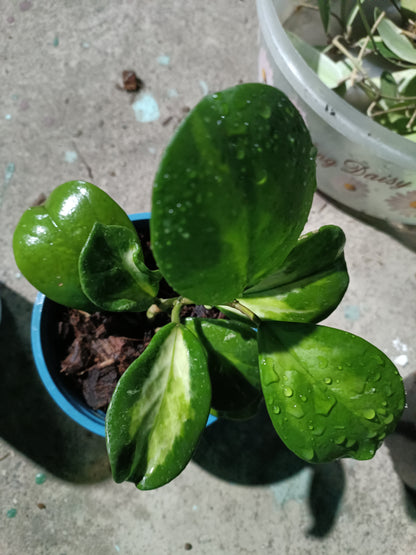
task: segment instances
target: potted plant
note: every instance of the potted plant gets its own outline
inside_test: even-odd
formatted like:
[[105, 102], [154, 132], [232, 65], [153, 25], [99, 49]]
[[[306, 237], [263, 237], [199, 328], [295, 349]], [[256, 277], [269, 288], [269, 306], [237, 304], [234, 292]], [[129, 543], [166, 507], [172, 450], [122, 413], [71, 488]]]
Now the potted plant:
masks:
[[414, 139], [414, 95], [416, 48], [411, 30], [406, 30], [407, 35], [400, 34], [398, 25], [406, 26], [413, 16], [406, 8], [415, 11], [414, 2], [396, 2], [338, 1], [322, 0], [308, 5], [294, 0], [258, 0], [257, 5], [261, 31], [261, 40], [259, 60], [259, 76], [262, 81], [275, 85], [285, 91], [304, 116], [318, 151], [317, 181], [319, 189], [331, 198], [374, 222], [381, 221], [395, 228], [413, 230], [416, 223], [416, 163]]
[[[106, 441], [114, 480], [134, 482], [140, 490], [160, 487], [179, 474], [190, 459], [211, 412], [222, 417], [247, 418], [263, 399], [277, 433], [291, 450], [308, 462], [323, 462], [345, 456], [369, 460], [387, 434], [393, 430], [405, 406], [403, 384], [397, 370], [383, 352], [356, 335], [316, 324], [335, 309], [347, 288], [348, 276], [343, 251], [345, 236], [340, 228], [330, 225], [301, 237], [315, 190], [315, 149], [304, 121], [287, 97], [276, 89], [260, 83], [240, 85], [206, 97], [187, 115], [164, 153], [154, 182], [150, 228], [151, 248], [158, 267], [153, 269], [145, 263], [142, 246], [128, 217], [102, 190], [84, 182], [72, 182], [59, 186], [41, 207], [29, 209], [21, 218], [14, 235], [14, 252], [20, 270], [36, 287], [57, 302], [86, 311], [135, 311], [151, 321], [162, 312], [169, 320], [155, 333], [145, 351], [123, 372], [106, 413]], [[228, 318], [186, 318], [188, 308], [196, 305], [214, 307]], [[161, 295], [162, 282], [171, 285], [171, 295]]]

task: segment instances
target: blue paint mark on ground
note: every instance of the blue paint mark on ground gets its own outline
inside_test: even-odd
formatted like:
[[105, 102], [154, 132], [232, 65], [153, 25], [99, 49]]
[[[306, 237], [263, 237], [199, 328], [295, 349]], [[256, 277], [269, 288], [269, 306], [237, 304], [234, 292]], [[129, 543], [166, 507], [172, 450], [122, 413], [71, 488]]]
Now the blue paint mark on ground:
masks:
[[170, 63], [170, 57], [166, 55], [160, 55], [157, 59], [158, 64], [164, 66], [168, 66]]
[[78, 156], [76, 151], [66, 151], [65, 154], [65, 161], [69, 163], [72, 163], [76, 161], [78, 157]]
[[135, 113], [136, 120], [140, 122], [151, 122], [157, 120], [160, 116], [158, 104], [154, 97], [148, 93], [143, 93], [132, 105], [133, 109]]
[[8, 186], [14, 174], [15, 170], [15, 164], [12, 162], [10, 162], [6, 167], [6, 168], [4, 176], [4, 183], [7, 187]]
[[4, 174], [4, 179], [3, 184], [0, 184], [0, 206], [2, 205], [5, 194], [9, 186], [15, 172], [15, 163], [11, 162], [7, 164]]
[[344, 315], [346, 319], [351, 321], [355, 321], [359, 320], [361, 316], [361, 312], [359, 307], [354, 305], [347, 305], [344, 309]]
[[207, 83], [203, 80], [200, 80], [199, 83], [200, 86], [203, 94], [204, 96], [208, 94], [209, 90]]

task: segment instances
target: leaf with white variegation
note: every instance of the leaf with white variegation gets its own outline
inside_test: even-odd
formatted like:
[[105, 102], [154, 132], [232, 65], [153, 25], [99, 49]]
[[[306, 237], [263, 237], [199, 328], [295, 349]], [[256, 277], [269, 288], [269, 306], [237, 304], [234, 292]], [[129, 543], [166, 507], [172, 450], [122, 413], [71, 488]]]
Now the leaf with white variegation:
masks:
[[152, 249], [158, 267], [167, 281], [177, 293], [199, 304], [217, 305], [232, 302], [243, 293], [244, 289], [257, 283], [284, 260], [296, 243], [307, 219], [316, 185], [315, 149], [302, 117], [286, 96], [273, 87], [258, 83], [247, 83], [204, 97], [181, 124], [164, 154], [156, 176], [153, 190], [151, 227]]
[[317, 231], [306, 235], [299, 240], [296, 246], [289, 255], [282, 266], [274, 273], [255, 286], [245, 291], [243, 297], [238, 301], [257, 315], [260, 319], [301, 322], [316, 322], [320, 321], [330, 314], [339, 304], [347, 288], [349, 280], [343, 252], [345, 241], [345, 235], [339, 227], [330, 225], [322, 227]]
[[180, 324], [171, 323], [160, 329], [140, 357], [128, 368], [119, 381], [106, 415], [106, 432], [107, 446], [113, 477], [116, 482], [131, 481], [144, 490], [160, 487], [175, 478], [189, 462], [208, 418], [211, 398], [211, 387], [207, 367], [205, 351], [193, 333]]

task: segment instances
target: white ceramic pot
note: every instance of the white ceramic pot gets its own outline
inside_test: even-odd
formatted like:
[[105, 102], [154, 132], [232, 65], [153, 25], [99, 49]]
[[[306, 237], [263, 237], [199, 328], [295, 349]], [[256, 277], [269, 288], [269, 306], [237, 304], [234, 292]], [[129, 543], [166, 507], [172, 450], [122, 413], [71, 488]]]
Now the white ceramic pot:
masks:
[[379, 125], [353, 107], [322, 83], [314, 71], [310, 69], [297, 52], [285, 32], [283, 26], [300, 2], [292, 0], [257, 0], [257, 8], [260, 27], [259, 80], [275, 86], [287, 94], [303, 116], [318, 150], [317, 165], [317, 178], [319, 190], [341, 204], [366, 216], [380, 220], [394, 227], [407, 226], [416, 226], [416, 144]]

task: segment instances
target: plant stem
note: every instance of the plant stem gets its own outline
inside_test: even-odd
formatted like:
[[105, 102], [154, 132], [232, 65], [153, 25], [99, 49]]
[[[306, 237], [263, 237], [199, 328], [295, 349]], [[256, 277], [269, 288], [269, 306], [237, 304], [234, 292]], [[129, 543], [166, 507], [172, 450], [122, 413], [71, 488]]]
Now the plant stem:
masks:
[[180, 323], [180, 314], [183, 303], [181, 301], [181, 297], [178, 297], [173, 307], [171, 314], [171, 321], [178, 324]]
[[236, 300], [231, 303], [227, 305], [237, 310], [246, 316], [257, 325], [259, 325], [261, 321], [259, 317], [252, 311], [247, 307], [242, 304], [237, 300]]

